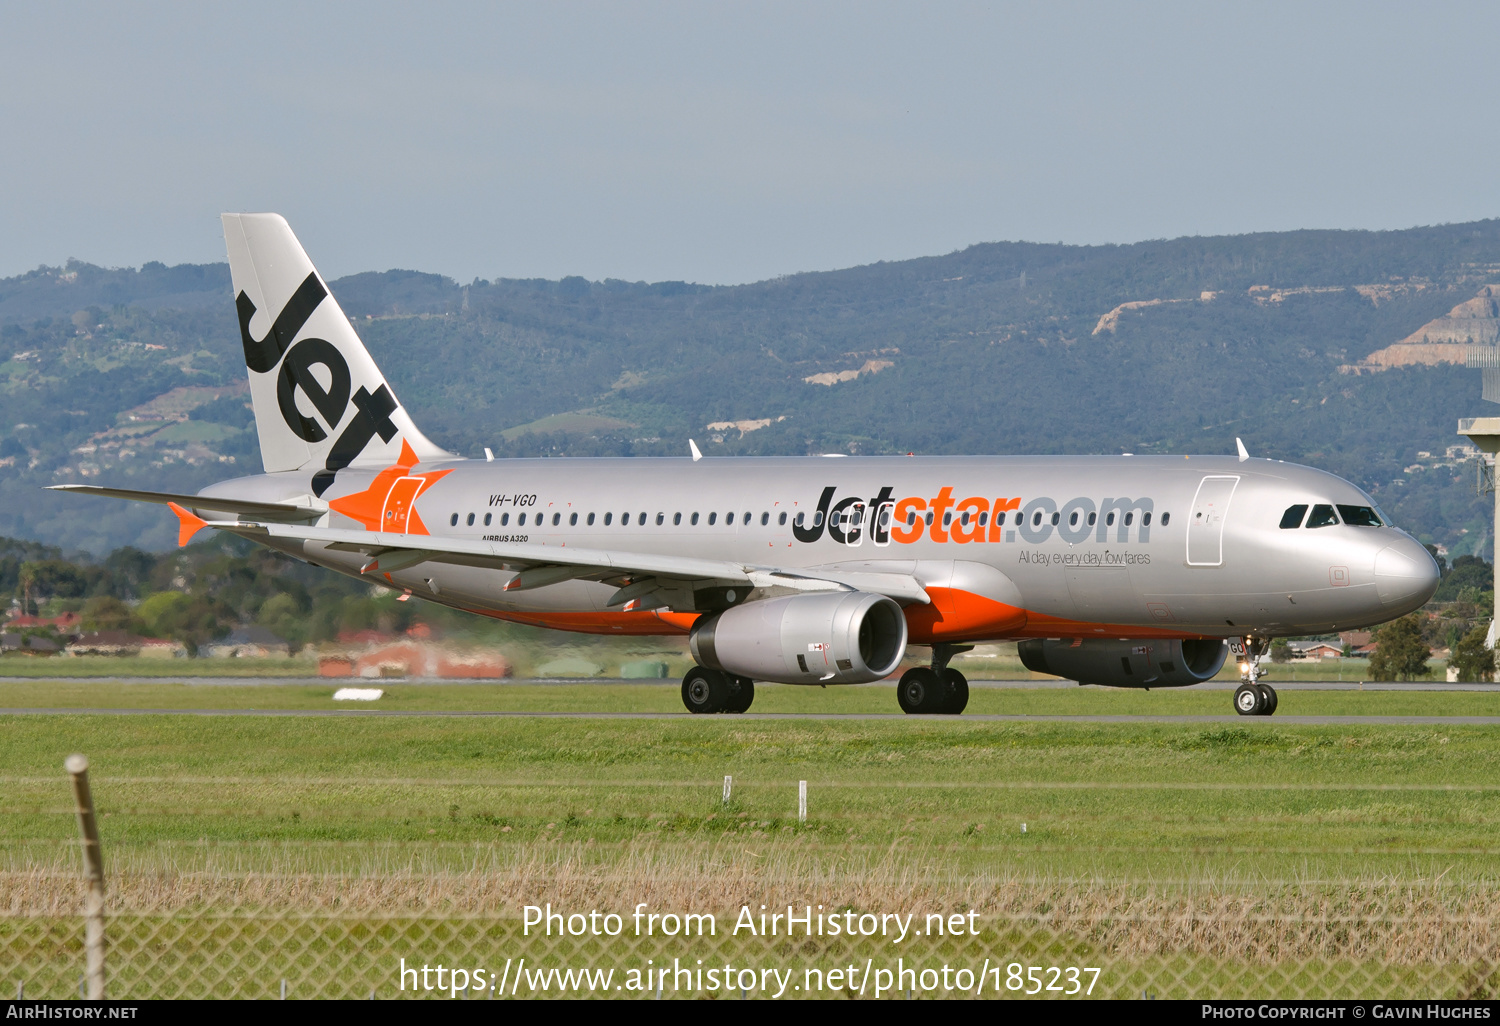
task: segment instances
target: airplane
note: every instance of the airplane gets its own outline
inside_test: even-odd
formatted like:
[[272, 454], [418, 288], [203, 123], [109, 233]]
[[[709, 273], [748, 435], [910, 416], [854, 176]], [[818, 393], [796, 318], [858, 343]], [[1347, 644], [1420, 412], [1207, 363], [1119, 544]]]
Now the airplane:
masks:
[[1318, 469], [1250, 456], [1237, 439], [1238, 455], [704, 458], [694, 442], [681, 458], [478, 459], [448, 453], [418, 430], [283, 217], [264, 213], [221, 216], [264, 473], [221, 482], [190, 496], [78, 484], [52, 486], [60, 490], [165, 504], [178, 516], [182, 546], [204, 527], [242, 536], [299, 560], [483, 616], [579, 633], [686, 636], [695, 664], [682, 679], [682, 702], [693, 714], [748, 711], [757, 681], [826, 686], [879, 682], [899, 668], [909, 645], [931, 647], [930, 663], [905, 670], [895, 687], [900, 708], [908, 714], [959, 714], [968, 702], [968, 681], [950, 662], [980, 642], [1014, 641], [1028, 669], [1090, 684], [1146, 689], [1196, 685], [1215, 677], [1233, 649], [1241, 671], [1232, 706], [1241, 715], [1273, 715], [1277, 692], [1258, 678], [1271, 639], [1371, 626], [1417, 609], [1434, 594], [1440, 571], [1424, 546], [1395, 526], [1359, 487]]

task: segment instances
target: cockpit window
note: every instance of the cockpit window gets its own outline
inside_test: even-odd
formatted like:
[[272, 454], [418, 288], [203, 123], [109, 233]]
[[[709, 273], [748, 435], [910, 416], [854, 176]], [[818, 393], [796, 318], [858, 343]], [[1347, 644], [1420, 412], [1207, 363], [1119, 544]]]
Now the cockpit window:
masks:
[[1334, 506], [1327, 504], [1314, 504], [1305, 527], [1316, 528], [1338, 524], [1338, 520], [1334, 512]]
[[1297, 504], [1289, 507], [1284, 513], [1280, 522], [1280, 529], [1294, 529], [1299, 528], [1308, 509], [1308, 504]]
[[1356, 526], [1383, 527], [1383, 522], [1376, 510], [1371, 507], [1339, 504], [1338, 509], [1339, 514], [1345, 524]]

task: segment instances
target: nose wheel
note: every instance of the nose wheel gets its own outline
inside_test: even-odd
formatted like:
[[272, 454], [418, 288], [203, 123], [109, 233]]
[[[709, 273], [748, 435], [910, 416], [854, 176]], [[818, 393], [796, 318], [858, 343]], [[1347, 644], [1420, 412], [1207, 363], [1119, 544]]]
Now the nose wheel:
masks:
[[1257, 683], [1242, 683], [1234, 692], [1234, 704], [1237, 713], [1244, 716], [1270, 716], [1275, 712], [1278, 702], [1276, 691], [1269, 685]]
[[1241, 655], [1240, 660], [1241, 683], [1234, 693], [1233, 699], [1236, 712], [1243, 716], [1271, 716], [1278, 706], [1277, 692], [1269, 685], [1259, 682], [1260, 671], [1260, 658], [1268, 646], [1267, 639], [1247, 636], [1240, 640]]

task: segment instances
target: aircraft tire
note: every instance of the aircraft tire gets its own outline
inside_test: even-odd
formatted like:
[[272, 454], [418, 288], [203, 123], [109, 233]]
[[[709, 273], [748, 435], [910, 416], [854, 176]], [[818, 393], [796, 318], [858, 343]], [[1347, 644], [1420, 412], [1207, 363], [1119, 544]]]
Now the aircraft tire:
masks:
[[718, 671], [695, 665], [684, 677], [681, 691], [684, 704], [688, 711], [695, 714], [709, 714], [723, 711], [730, 696], [730, 685], [726, 676]]
[[1266, 701], [1258, 685], [1244, 683], [1239, 686], [1234, 693], [1233, 700], [1235, 709], [1238, 714], [1244, 716], [1262, 715]]
[[942, 677], [947, 686], [946, 700], [944, 712], [953, 715], [960, 715], [966, 707], [969, 699], [969, 688], [967, 680], [963, 674], [957, 670], [950, 667], [943, 671]]
[[753, 680], [746, 677], [730, 677], [729, 682], [729, 695], [723, 711], [727, 713], [742, 713], [747, 712], [753, 702], [755, 693]]
[[947, 689], [934, 671], [927, 667], [912, 667], [904, 673], [897, 686], [898, 703], [906, 714], [940, 714], [947, 711]]
[[1274, 688], [1267, 684], [1258, 684], [1257, 686], [1262, 693], [1263, 700], [1263, 710], [1260, 715], [1270, 716], [1274, 714], [1277, 708], [1278, 702], [1278, 697]]

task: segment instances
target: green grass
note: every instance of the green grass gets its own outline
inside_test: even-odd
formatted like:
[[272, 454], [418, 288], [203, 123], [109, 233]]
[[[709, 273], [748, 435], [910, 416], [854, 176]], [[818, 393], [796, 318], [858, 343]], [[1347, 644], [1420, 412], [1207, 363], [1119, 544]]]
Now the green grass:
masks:
[[[398, 680], [338, 680], [255, 685], [174, 683], [170, 681], [99, 682], [75, 680], [0, 681], [0, 708], [68, 708], [278, 710], [510, 711], [684, 713], [678, 684], [409, 683]], [[1049, 688], [997, 688], [978, 685], [972, 688], [968, 714], [1035, 715], [1232, 715], [1231, 694], [1228, 690], [1162, 689], [1150, 691], [1093, 687]], [[1500, 692], [1444, 692], [1436, 684], [1431, 691], [1280, 691], [1278, 715], [1399, 716], [1500, 716]], [[826, 688], [758, 684], [754, 713], [900, 713], [892, 684]], [[334, 702], [331, 695], [343, 686], [380, 687], [385, 695], [375, 702]]]
[[66, 677], [155, 677], [163, 678], [206, 677], [306, 677], [317, 674], [316, 660], [298, 659], [162, 659], [99, 656], [79, 657], [34, 657], [12, 654], [0, 657], [0, 678], [13, 677], [49, 678]]
[[[296, 994], [393, 994], [395, 958], [469, 959], [497, 970], [507, 956], [617, 966], [680, 956], [824, 965], [903, 952], [823, 941], [791, 948], [727, 937], [696, 949], [673, 943], [565, 945], [517, 936], [519, 905], [544, 901], [628, 911], [638, 899], [659, 908], [731, 910], [746, 902], [818, 903], [881, 910], [981, 909], [987, 927], [973, 944], [922, 942], [904, 952], [928, 965], [991, 958], [1104, 966], [1101, 995], [1433, 995], [1492, 990], [1495, 862], [1500, 853], [1500, 748], [1494, 728], [1463, 726], [990, 722], [967, 719], [761, 720], [730, 716], [647, 719], [519, 719], [40, 714], [0, 717], [0, 903], [0, 977], [32, 980], [27, 993], [65, 995], [77, 985], [76, 855], [77, 830], [62, 761], [72, 751], [88, 753], [111, 890], [111, 972], [119, 993], [270, 996], [283, 976]], [[31, 681], [0, 683], [0, 705], [330, 708], [332, 685], [235, 686]], [[676, 687], [611, 685], [394, 685], [379, 709], [527, 708], [676, 711]], [[975, 705], [1003, 712], [1226, 712], [1229, 693], [975, 688]], [[1284, 692], [1286, 712], [1491, 712], [1496, 695], [1438, 692]], [[756, 709], [892, 710], [889, 688], [761, 688]], [[809, 781], [809, 819], [796, 821], [797, 781]], [[733, 801], [722, 803], [723, 776], [734, 776]]]
[[[1267, 877], [1281, 880], [1391, 874], [1416, 878], [1447, 870], [1468, 877], [1489, 872], [1500, 845], [1500, 753], [1491, 728], [1454, 727], [989, 723], [972, 721], [758, 721], [726, 717], [609, 721], [141, 716], [125, 718], [58, 715], [0, 718], [0, 850], [17, 870], [73, 835], [60, 763], [74, 749], [90, 755], [111, 852], [147, 862], [208, 857], [206, 845], [229, 844], [313, 869], [358, 868], [378, 849], [438, 859], [469, 860], [475, 843], [496, 850], [528, 842], [594, 841], [606, 851], [647, 837], [660, 844], [696, 843], [742, 829], [740, 811], [772, 835], [790, 824], [798, 779], [811, 781], [813, 816], [793, 834], [829, 854], [877, 855], [907, 836], [949, 873], [985, 869], [1117, 879]], [[677, 699], [671, 688], [408, 688], [411, 704], [458, 705], [487, 693], [520, 704], [581, 704], [671, 706]], [[182, 688], [198, 703], [225, 706], [254, 693], [278, 692], [281, 707], [323, 701], [312, 688]], [[981, 697], [1053, 707], [1095, 694], [991, 691]], [[714, 819], [724, 774], [736, 777], [736, 815]], [[1288, 695], [1298, 699], [1403, 701], [1403, 693]], [[890, 699], [889, 689], [847, 689], [846, 697]], [[118, 688], [124, 697], [164, 685]], [[1491, 697], [1446, 694], [1442, 703]]]

